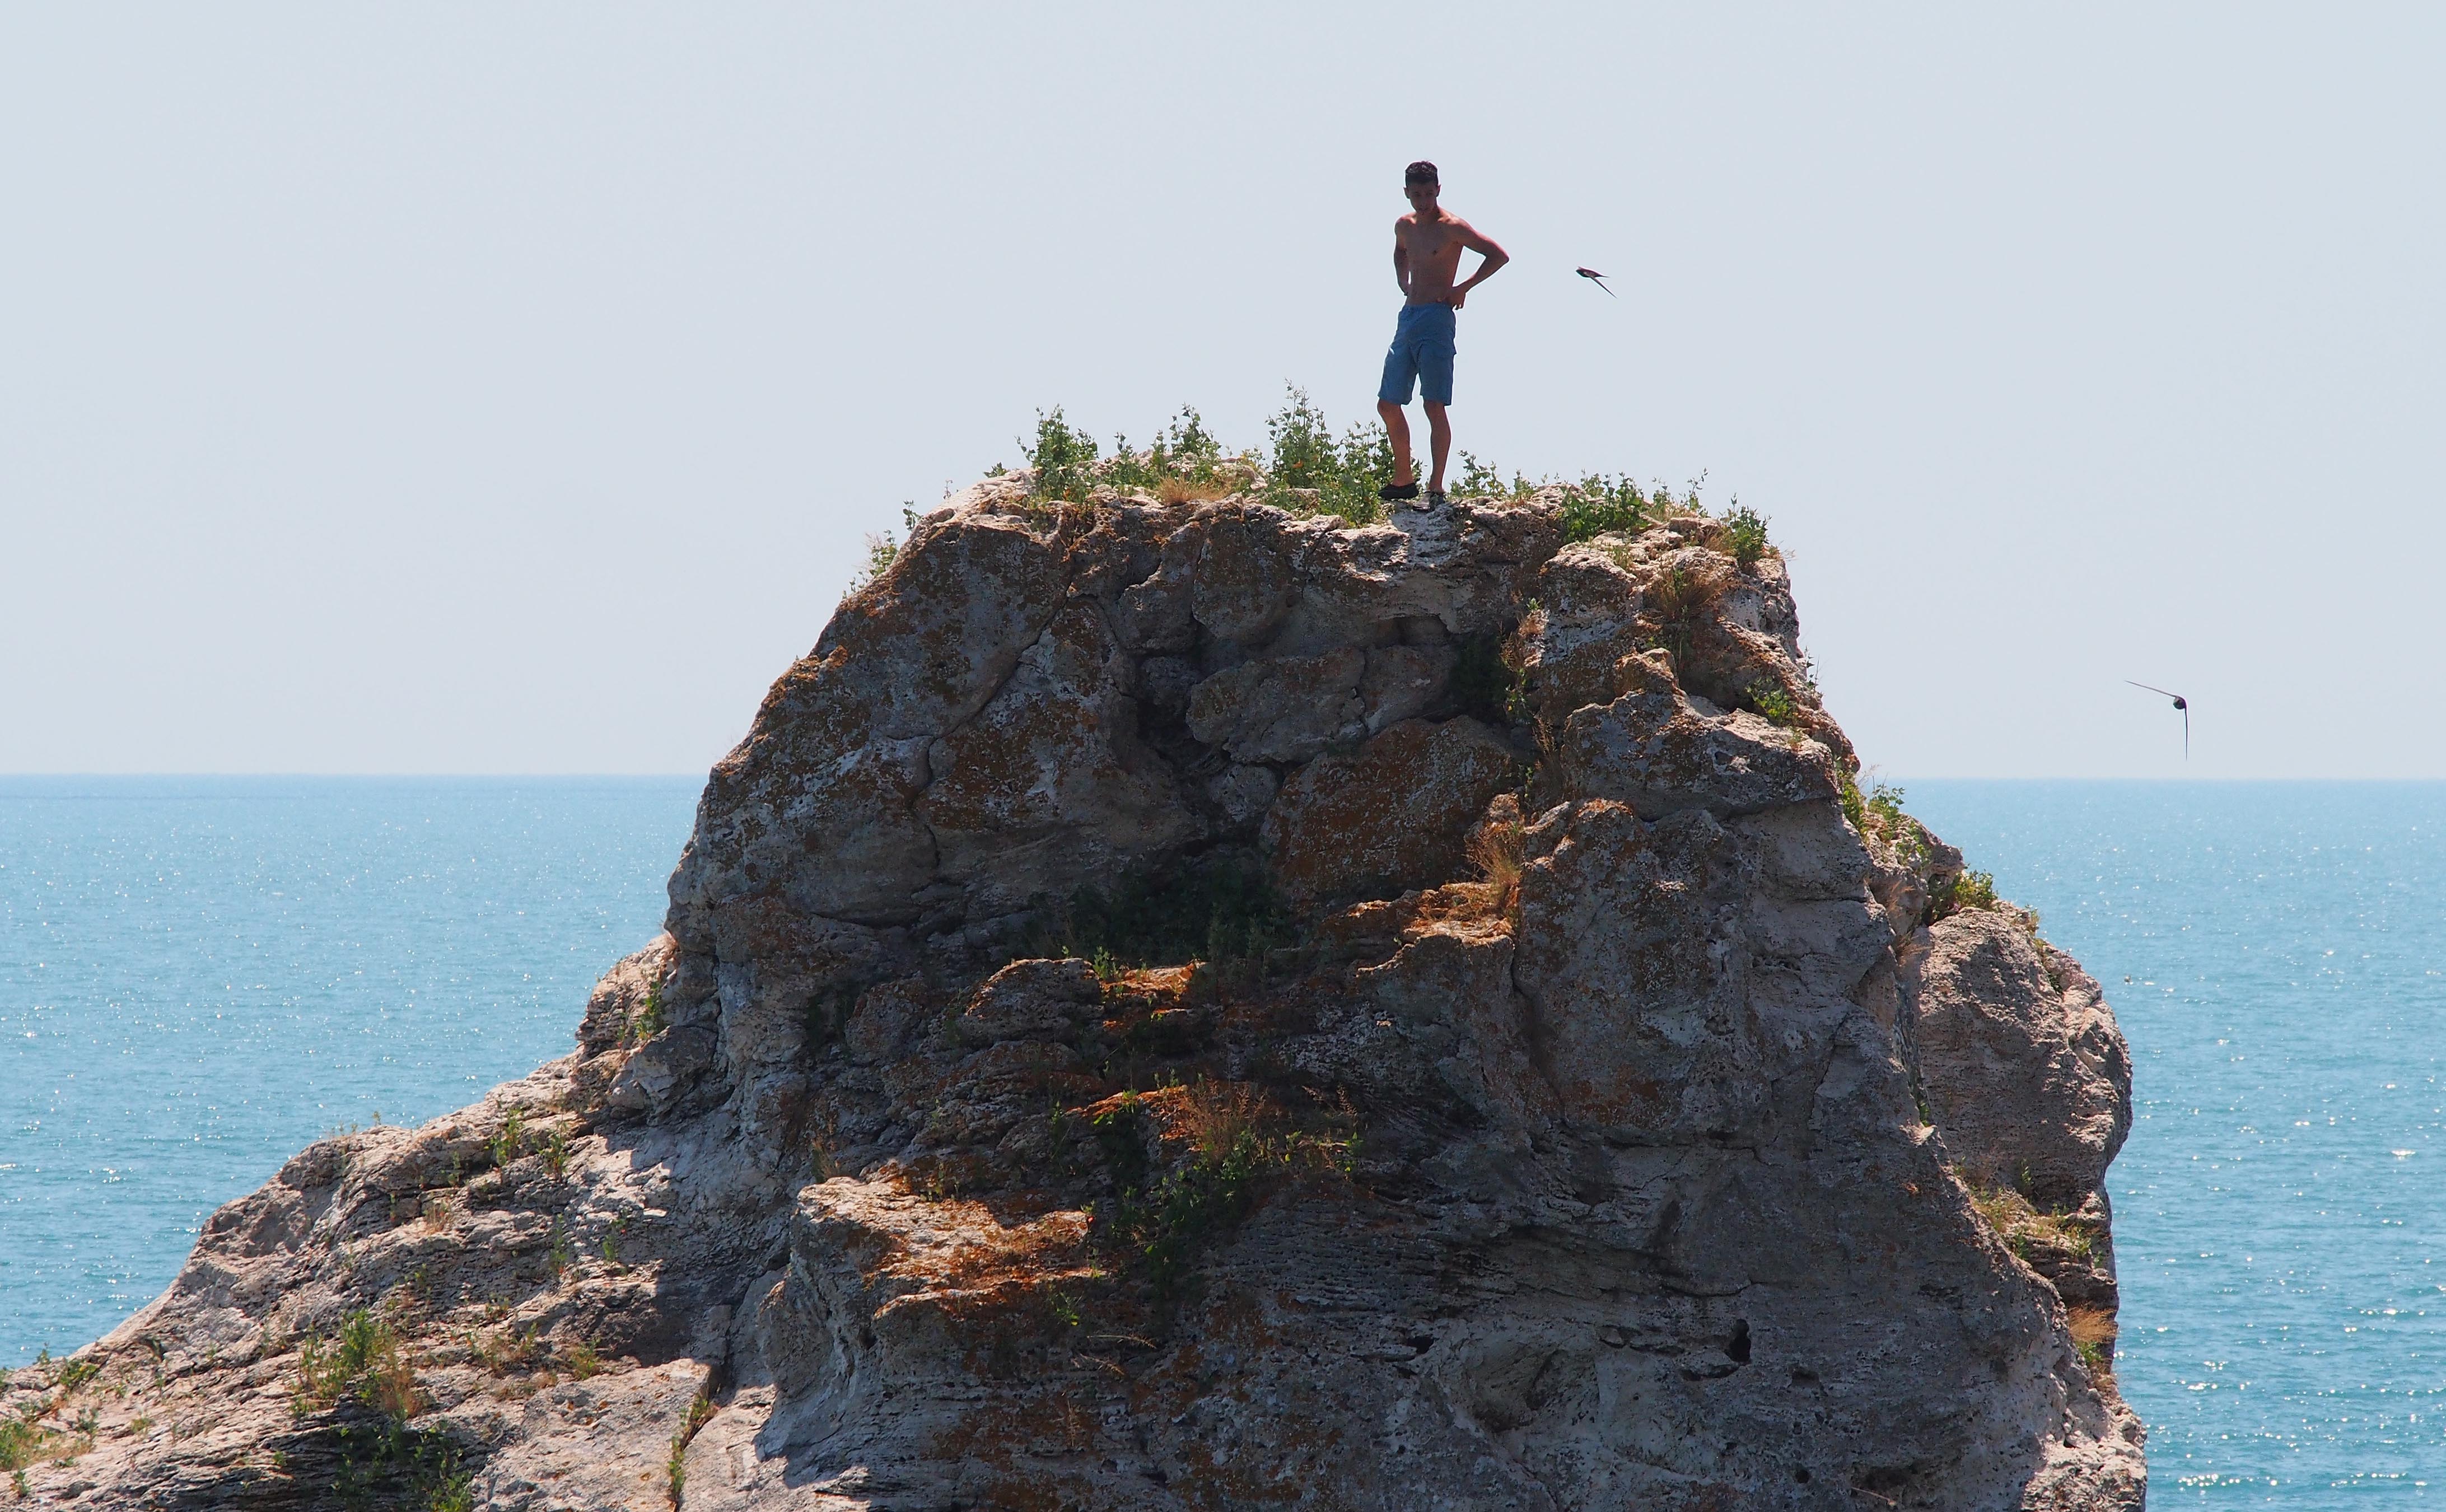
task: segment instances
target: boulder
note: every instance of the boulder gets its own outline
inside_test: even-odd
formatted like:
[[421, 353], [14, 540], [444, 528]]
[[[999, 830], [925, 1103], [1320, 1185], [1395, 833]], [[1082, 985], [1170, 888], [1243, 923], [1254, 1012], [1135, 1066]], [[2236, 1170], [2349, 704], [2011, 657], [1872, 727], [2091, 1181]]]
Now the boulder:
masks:
[[[923, 520], [891, 568], [852, 595], [711, 775], [671, 884], [666, 934], [612, 968], [584, 1008], [573, 1054], [421, 1128], [359, 1130], [318, 1142], [207, 1221], [172, 1288], [103, 1341], [0, 1381], [0, 1410], [36, 1436], [26, 1494], [97, 1511], [381, 1503], [837, 1512], [878, 1507], [1913, 1508], [2138, 1510], [2146, 1493], [2140, 1425], [2072, 1340], [2117, 1304], [2103, 1174], [2130, 1124], [2128, 1054], [2096, 984], [2007, 907], [1927, 919], [1963, 858], [1886, 804], [1845, 818], [1851, 752], [1809, 681], [1781, 561], [1735, 562], [1721, 522], [1690, 518], [1567, 545], [1562, 491], [1402, 510], [1359, 529], [1244, 496], [1172, 504], [1118, 487], [1047, 501], [1025, 472], [985, 480]], [[2025, 1187], [2028, 1221], [2001, 1235], [1964, 1185]]]
[[2068, 958], [2037, 939], [2018, 909], [1967, 909], [1925, 929], [1919, 946], [1905, 957], [1903, 977], [1914, 1015], [1921, 1082], [1937, 1128], [1966, 1175], [1986, 1186], [2019, 1188], [2043, 1203], [2078, 1207], [2101, 1186], [2105, 1171], [2129, 1133], [2133, 1115], [2128, 1052], [2096, 982]]

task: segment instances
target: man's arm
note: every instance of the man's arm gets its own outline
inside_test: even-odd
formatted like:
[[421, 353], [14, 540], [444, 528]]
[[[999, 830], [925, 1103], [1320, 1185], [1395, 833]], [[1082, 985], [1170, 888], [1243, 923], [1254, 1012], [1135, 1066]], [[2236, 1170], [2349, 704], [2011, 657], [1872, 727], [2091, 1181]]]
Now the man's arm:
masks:
[[1470, 277], [1454, 288], [1449, 303], [1457, 310], [1461, 308], [1468, 291], [1490, 277], [1509, 261], [1509, 255], [1496, 241], [1478, 233], [1465, 221], [1459, 223], [1456, 229], [1462, 247], [1481, 254], [1481, 264]]
[[1402, 221], [1396, 220], [1396, 237], [1393, 258], [1397, 281], [1405, 298], [1409, 295], [1411, 288], [1409, 261], [1406, 241], [1402, 233]]

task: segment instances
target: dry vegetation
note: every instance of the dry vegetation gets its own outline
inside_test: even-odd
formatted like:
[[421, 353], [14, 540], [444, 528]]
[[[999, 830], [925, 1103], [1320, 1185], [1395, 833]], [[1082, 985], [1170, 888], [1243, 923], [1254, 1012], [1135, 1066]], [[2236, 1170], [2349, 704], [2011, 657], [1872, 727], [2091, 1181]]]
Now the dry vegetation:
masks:
[[2082, 1304], [2074, 1304], [2066, 1308], [2071, 1336], [2083, 1363], [2102, 1385], [2112, 1389], [2116, 1350], [2118, 1330], [2115, 1314], [2103, 1308]]
[[2033, 1246], [2041, 1246], [2089, 1262], [2095, 1257], [2097, 1236], [2092, 1224], [2067, 1212], [2041, 1210], [2020, 1192], [2008, 1187], [1986, 1187], [1966, 1181], [1974, 1208], [2013, 1252], [2025, 1257]]

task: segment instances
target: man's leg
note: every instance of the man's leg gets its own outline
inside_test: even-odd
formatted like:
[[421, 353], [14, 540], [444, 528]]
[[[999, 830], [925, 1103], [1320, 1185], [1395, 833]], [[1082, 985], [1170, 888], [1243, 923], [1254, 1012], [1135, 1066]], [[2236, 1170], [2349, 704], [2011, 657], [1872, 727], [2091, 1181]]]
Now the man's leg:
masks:
[[[1415, 480], [1411, 450], [1411, 435], [1402, 406], [1380, 398], [1378, 409], [1388, 435], [1394, 459], [1394, 486], [1406, 486]], [[1441, 425], [1439, 406], [1430, 406], [1430, 414], [1435, 424]], [[1439, 451], [1437, 475], [1440, 480], [1442, 468]], [[1448, 442], [1448, 425], [1443, 432]]]
[[[1444, 490], [1447, 463], [1451, 448], [1452, 435], [1446, 406], [1432, 400], [1422, 402], [1429, 422], [1433, 470], [1427, 486], [1429, 493], [1440, 493]], [[1395, 443], [1397, 458], [1405, 471], [1408, 452], [1408, 438], [1405, 425]]]

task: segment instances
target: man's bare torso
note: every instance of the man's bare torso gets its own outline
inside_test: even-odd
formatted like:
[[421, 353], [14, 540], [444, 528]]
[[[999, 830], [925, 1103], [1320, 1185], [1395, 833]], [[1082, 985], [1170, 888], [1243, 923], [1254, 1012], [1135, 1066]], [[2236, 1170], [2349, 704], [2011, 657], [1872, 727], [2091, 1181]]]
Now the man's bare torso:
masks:
[[1408, 284], [1407, 303], [1413, 305], [1451, 303], [1462, 254], [1480, 239], [1467, 222], [1439, 210], [1431, 219], [1413, 212], [1396, 219], [1397, 247], [1403, 253]]

